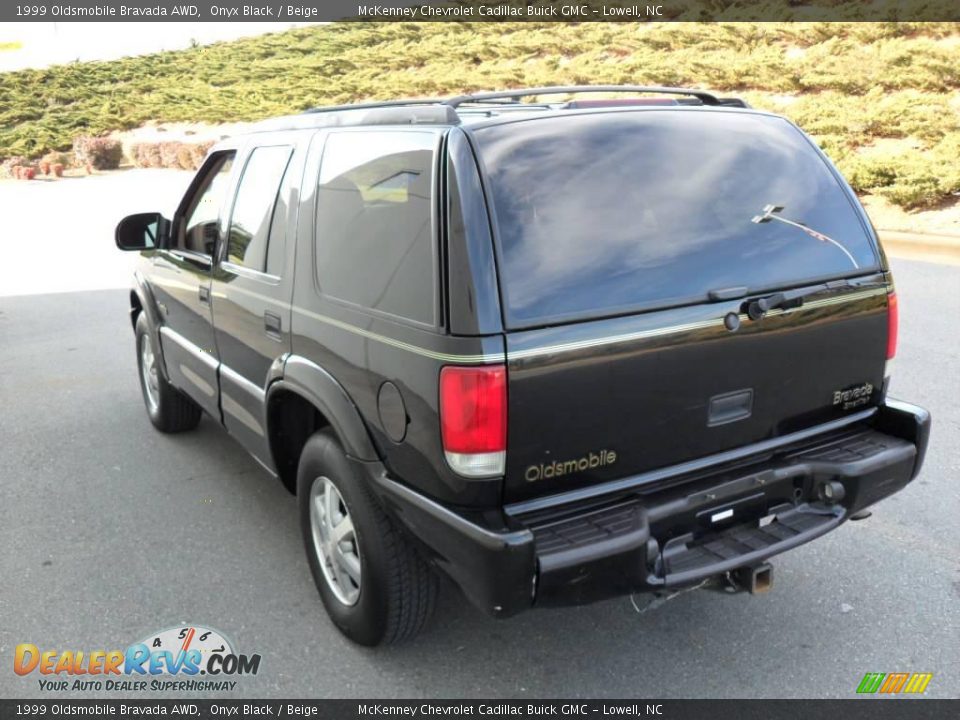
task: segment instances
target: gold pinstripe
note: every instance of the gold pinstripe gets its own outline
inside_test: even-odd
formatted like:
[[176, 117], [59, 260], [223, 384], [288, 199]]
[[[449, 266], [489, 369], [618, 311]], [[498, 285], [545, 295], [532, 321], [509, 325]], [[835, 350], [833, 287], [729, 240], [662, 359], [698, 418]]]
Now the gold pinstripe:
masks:
[[[288, 308], [297, 313], [323, 323], [384, 344], [431, 359], [456, 364], [480, 364], [505, 362], [504, 353], [493, 353], [474, 355], [461, 355], [438, 352], [382, 335], [330, 317], [239, 287], [231, 287], [230, 290]], [[723, 326], [723, 317], [712, 319], [609, 336], [516, 351], [509, 353], [510, 359], [524, 359], [646, 339]], [[769, 311], [765, 316], [772, 317], [841, 304], [886, 294], [893, 289], [889, 287], [881, 287], [835, 297], [806, 302], [800, 307], [783, 310], [777, 309]], [[742, 321], [749, 318], [742, 313], [738, 315]], [[215, 297], [224, 297], [218, 293]]]
[[460, 355], [437, 352], [372, 332], [344, 322], [294, 306], [293, 311], [321, 322], [387, 345], [439, 361], [457, 364], [476, 364], [504, 362], [505, 358], [504, 353], [498, 353], [475, 355]]
[[723, 325], [723, 318], [693, 322], [680, 325], [668, 326], [629, 333], [554, 345], [511, 352], [510, 359], [520, 359], [561, 352], [568, 352], [611, 344], [616, 344], [666, 335], [676, 334]]
[[[724, 318], [713, 319], [616, 335], [511, 352], [509, 354], [510, 359], [522, 359], [563, 352], [567, 352], [655, 337], [659, 337], [715, 327], [723, 327]], [[887, 293], [889, 289], [882, 287], [848, 294], [834, 298], [827, 298], [804, 303], [801, 307], [782, 310], [778, 309], [769, 311], [766, 316], [771, 317], [851, 302]], [[742, 313], [738, 315], [742, 321], [748, 319], [746, 314]]]
[[[239, 293], [289, 309], [299, 314], [331, 326], [416, 354], [443, 362], [458, 364], [478, 364], [504, 362], [505, 358], [504, 353], [498, 353], [474, 355], [460, 355], [437, 352], [379, 334], [333, 318], [328, 316], [322, 315], [277, 299], [243, 288], [231, 286], [230, 291]], [[224, 293], [215, 293], [215, 297], [225, 298]]]

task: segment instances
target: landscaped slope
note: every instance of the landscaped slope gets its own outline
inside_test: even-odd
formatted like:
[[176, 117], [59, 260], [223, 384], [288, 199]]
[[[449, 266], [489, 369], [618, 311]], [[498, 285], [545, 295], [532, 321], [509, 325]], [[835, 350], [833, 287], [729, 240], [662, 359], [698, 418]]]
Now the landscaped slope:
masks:
[[317, 105], [370, 99], [452, 94], [470, 90], [555, 84], [623, 83], [696, 86], [745, 96], [754, 106], [787, 114], [817, 138], [858, 190], [878, 193], [904, 207], [931, 207], [960, 189], [960, 29], [955, 24], [681, 24], [344, 23], [296, 30], [211, 46], [109, 62], [83, 63], [0, 75], [0, 159], [13, 155], [39, 156], [48, 150], [68, 148], [75, 136], [136, 127], [148, 121], [238, 121], [296, 112]]

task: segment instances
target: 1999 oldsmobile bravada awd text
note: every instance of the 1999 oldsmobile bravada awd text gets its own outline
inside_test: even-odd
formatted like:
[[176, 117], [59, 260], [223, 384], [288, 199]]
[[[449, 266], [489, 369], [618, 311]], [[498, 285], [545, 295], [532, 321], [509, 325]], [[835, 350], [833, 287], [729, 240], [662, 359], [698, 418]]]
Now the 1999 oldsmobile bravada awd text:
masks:
[[[897, 299], [884, 255], [864, 211], [846, 183], [815, 145], [789, 121], [705, 92], [627, 87], [538, 89], [320, 110], [264, 123], [254, 132], [214, 147], [170, 221], [155, 213], [129, 216], [117, 226], [116, 244], [142, 253], [130, 299], [144, 400], [152, 423], [163, 432], [189, 431], [206, 411], [296, 495], [309, 564], [330, 617], [348, 637], [368, 645], [410, 636], [422, 626], [435, 600], [437, 571], [447, 574], [476, 606], [501, 618], [531, 607], [688, 586], [722, 574], [755, 591], [772, 582], [767, 558], [824, 534], [918, 475], [931, 424], [927, 412], [885, 396], [897, 338]], [[626, 99], [581, 99], [597, 90], [634, 94]]]

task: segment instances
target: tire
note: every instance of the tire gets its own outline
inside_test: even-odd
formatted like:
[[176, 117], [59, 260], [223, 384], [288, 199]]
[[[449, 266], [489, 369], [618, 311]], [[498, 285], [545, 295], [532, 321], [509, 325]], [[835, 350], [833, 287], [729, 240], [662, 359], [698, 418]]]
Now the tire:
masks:
[[196, 403], [170, 384], [163, 376], [158, 367], [159, 353], [152, 340], [146, 318], [141, 312], [136, 321], [136, 343], [139, 380], [146, 410], [153, 425], [159, 430], [165, 433], [174, 433], [188, 431], [196, 428], [201, 418], [202, 410]]
[[[420, 631], [432, 613], [438, 591], [438, 578], [412, 545], [398, 530], [349, 461], [331, 431], [316, 432], [305, 444], [298, 466], [297, 493], [302, 533], [310, 569], [324, 605], [331, 619], [341, 632], [356, 643], [368, 646], [397, 642], [412, 637]], [[325, 508], [334, 507], [330, 514], [337, 531], [324, 524]], [[324, 553], [338, 555], [336, 566], [324, 559]], [[358, 583], [348, 569], [355, 571], [359, 565]], [[348, 521], [352, 526], [352, 538], [345, 528]]]

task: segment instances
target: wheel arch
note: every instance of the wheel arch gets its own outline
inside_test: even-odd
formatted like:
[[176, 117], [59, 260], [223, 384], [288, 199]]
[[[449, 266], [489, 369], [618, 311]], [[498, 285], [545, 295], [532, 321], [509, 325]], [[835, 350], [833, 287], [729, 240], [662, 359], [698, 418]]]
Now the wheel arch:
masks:
[[151, 330], [157, 333], [161, 323], [152, 292], [146, 279], [138, 270], [134, 275], [134, 283], [129, 295], [132, 328], [136, 329], [136, 321], [141, 312], [145, 312]]
[[154, 297], [148, 282], [141, 272], [137, 271], [134, 275], [134, 284], [129, 293], [130, 317], [132, 329], [136, 334], [138, 318], [142, 315], [145, 319], [147, 330], [153, 342], [154, 350], [158, 357], [158, 367], [163, 377], [169, 382], [169, 377], [163, 352], [163, 346], [160, 339], [160, 330], [162, 323]]
[[287, 358], [282, 376], [270, 384], [265, 398], [267, 430], [270, 450], [278, 476], [289, 491], [295, 492], [297, 467], [301, 451], [308, 438], [318, 430], [328, 427], [333, 430], [348, 456], [363, 461], [379, 460], [379, 456], [360, 413], [344, 388], [326, 370], [306, 359], [295, 355]]
[[136, 325], [138, 317], [143, 310], [143, 303], [136, 289], [131, 289], [129, 294], [130, 308], [130, 318], [133, 329], [136, 330]]

